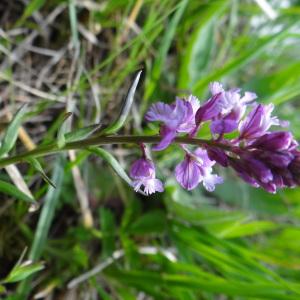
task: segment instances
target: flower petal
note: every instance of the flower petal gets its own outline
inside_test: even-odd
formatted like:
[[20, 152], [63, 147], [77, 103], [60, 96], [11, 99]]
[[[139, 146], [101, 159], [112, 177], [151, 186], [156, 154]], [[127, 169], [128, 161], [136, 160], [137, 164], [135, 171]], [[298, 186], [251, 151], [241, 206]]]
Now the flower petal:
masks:
[[222, 184], [224, 180], [223, 179], [223, 178], [217, 175], [213, 174], [209, 174], [205, 176], [204, 175], [203, 181], [203, 185], [207, 191], [211, 192], [215, 190], [215, 185], [218, 184]]
[[162, 138], [160, 142], [152, 148], [155, 151], [160, 151], [166, 149], [175, 138], [176, 136], [176, 131], [168, 128], [166, 127], [162, 127], [161, 130], [161, 134]]
[[212, 82], [209, 84], [209, 88], [212, 95], [215, 95], [224, 91], [224, 90], [221, 83], [217, 82]]
[[188, 155], [186, 155], [185, 159], [180, 163], [176, 166], [175, 173], [176, 180], [180, 183], [182, 187], [188, 190], [191, 190], [195, 188], [199, 183], [202, 179], [202, 176], [201, 171], [199, 167], [195, 161]]
[[159, 179], [153, 178], [154, 179], [149, 179], [144, 181], [144, 192], [148, 195], [152, 194], [156, 192], [163, 192], [164, 190], [163, 184], [162, 183]]
[[233, 131], [238, 128], [238, 124], [235, 120], [225, 119], [218, 119], [220, 120], [215, 120], [211, 123], [210, 127], [212, 134], [220, 134], [229, 133]]
[[151, 160], [143, 158], [140, 158], [134, 162], [130, 170], [130, 177], [136, 180], [138, 179], [149, 178], [154, 178], [155, 176], [155, 168], [154, 164]]
[[151, 106], [145, 116], [146, 120], [149, 121], [160, 121], [164, 123], [168, 122], [169, 120], [169, 118], [175, 108], [170, 105], [166, 104], [162, 102], [159, 102], [152, 105]]

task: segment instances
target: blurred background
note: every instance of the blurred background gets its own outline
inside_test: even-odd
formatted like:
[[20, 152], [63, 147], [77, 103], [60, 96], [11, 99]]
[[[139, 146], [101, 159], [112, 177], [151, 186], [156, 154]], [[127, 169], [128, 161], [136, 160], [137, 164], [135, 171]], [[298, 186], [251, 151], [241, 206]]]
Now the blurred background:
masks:
[[[157, 167], [158, 177], [166, 181], [166, 192], [147, 197], [135, 193], [111, 168], [112, 157], [107, 155], [97, 156], [85, 151], [75, 151], [40, 159], [46, 173], [56, 185], [55, 190], [26, 162], [1, 171], [0, 179], [9, 182], [30, 193], [41, 203], [40, 209], [34, 212], [28, 211], [28, 204], [1, 193], [0, 219], [0, 299], [127, 299], [176, 299], [180, 300], [213, 299], [300, 299], [300, 189], [283, 190], [274, 195], [247, 186], [230, 171], [219, 168], [217, 172], [225, 178], [225, 183], [218, 186], [214, 193], [208, 193], [201, 187], [191, 192], [184, 191], [175, 181], [172, 173], [183, 154], [179, 147], [171, 146], [166, 151], [153, 154]], [[143, 69], [142, 77], [136, 93], [132, 113], [121, 134], [156, 134], [159, 127], [145, 123], [143, 116], [150, 104], [159, 100], [168, 103], [174, 101], [176, 95], [195, 94], [202, 102], [207, 98], [209, 81], [221, 81], [228, 88], [238, 87], [257, 93], [259, 102], [276, 104], [275, 113], [282, 119], [289, 120], [295, 137], [300, 139], [300, 59], [300, 2], [291, 0], [112, 0], [108, 1], [84, 0], [0, 0], [0, 128], [2, 134], [12, 116], [22, 104], [28, 103], [29, 111], [13, 153], [29, 150], [55, 140], [66, 111], [73, 113], [68, 124], [70, 130], [97, 123], [108, 124], [114, 120], [137, 70]], [[118, 167], [128, 171], [130, 164], [139, 156], [139, 149], [132, 145], [104, 147], [118, 162]], [[209, 136], [208, 128], [202, 131], [204, 138]]]

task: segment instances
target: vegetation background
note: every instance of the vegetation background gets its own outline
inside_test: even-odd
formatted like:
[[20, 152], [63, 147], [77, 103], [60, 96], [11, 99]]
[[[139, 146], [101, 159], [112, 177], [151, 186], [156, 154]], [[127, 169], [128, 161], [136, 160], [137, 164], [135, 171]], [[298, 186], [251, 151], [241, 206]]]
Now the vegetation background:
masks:
[[[139, 152], [135, 146], [106, 146], [106, 150], [92, 155], [86, 151], [70, 152], [40, 159], [41, 166], [57, 188], [50, 186], [33, 167], [25, 163], [3, 169], [0, 175], [2, 192], [7, 192], [5, 182], [12, 183], [24, 191], [27, 187], [42, 206], [37, 211], [31, 212], [27, 203], [11, 192], [1, 195], [0, 218], [0, 299], [133, 299], [176, 299], [180, 300], [245, 299], [299, 300], [300, 293], [300, 189], [284, 190], [274, 195], [249, 187], [228, 170], [218, 169], [226, 181], [212, 194], [199, 188], [192, 192], [186, 192], [173, 180], [172, 171], [182, 155], [180, 149], [172, 146], [166, 151], [154, 154], [159, 177], [166, 179], [166, 192], [147, 197], [137, 194], [110, 167], [127, 170]], [[300, 2], [291, 0], [135, 0], [47, 0], [0, 0], [0, 115], [2, 136], [11, 117], [22, 104], [28, 103], [29, 110], [15, 146], [11, 153], [21, 152], [55, 140], [66, 111], [73, 113], [66, 130], [74, 129], [97, 123], [108, 124], [118, 115], [120, 106], [137, 70], [144, 70], [135, 98], [131, 116], [121, 132], [129, 134], [155, 134], [159, 128], [144, 122], [143, 115], [151, 103], [158, 100], [172, 102], [176, 95], [193, 93], [203, 101], [207, 98], [208, 82], [218, 80], [228, 87], [240, 87], [257, 93], [261, 102], [276, 104], [276, 114], [289, 121], [296, 138], [300, 138], [299, 116], [300, 74]], [[116, 157], [117, 162], [108, 153]]]

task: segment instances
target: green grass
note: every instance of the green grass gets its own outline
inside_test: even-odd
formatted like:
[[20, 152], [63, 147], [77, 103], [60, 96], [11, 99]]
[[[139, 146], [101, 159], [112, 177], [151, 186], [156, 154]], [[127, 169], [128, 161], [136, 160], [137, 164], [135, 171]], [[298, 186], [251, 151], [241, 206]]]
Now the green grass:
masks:
[[[300, 299], [300, 230], [300, 189], [284, 190], [274, 195], [247, 186], [230, 171], [217, 169], [226, 181], [210, 195], [201, 188], [191, 192], [183, 191], [170, 174], [182, 156], [181, 149], [174, 146], [153, 155], [158, 167], [158, 176], [166, 180], [166, 192], [149, 197], [133, 192], [127, 173], [130, 164], [138, 155], [138, 148], [129, 145], [77, 151], [71, 161], [69, 152], [62, 156], [39, 158], [39, 162], [16, 165], [41, 209], [29, 213], [29, 202], [35, 201], [12, 185], [12, 180], [3, 169], [0, 175], [1, 204], [0, 209], [0, 299], [29, 299], [42, 294], [58, 299], [174, 299], [178, 300], [249, 299]], [[280, 7], [281, 1], [268, 1], [278, 14], [276, 20], [270, 20], [254, 0], [207, 0], [82, 1], [30, 0], [27, 6], [17, 2], [7, 5], [5, 16], [0, 16], [0, 41], [1, 153], [19, 153], [29, 147], [20, 136], [15, 144], [17, 129], [23, 120], [23, 127], [36, 144], [46, 145], [60, 138], [60, 143], [89, 135], [103, 126], [113, 131], [121, 126], [124, 134], [156, 134], [158, 127], [144, 123], [143, 115], [151, 103], [159, 100], [169, 103], [178, 95], [193, 93], [204, 102], [210, 81], [218, 80], [228, 87], [240, 87], [257, 93], [261, 102], [276, 104], [276, 112], [280, 118], [289, 120], [296, 138], [300, 138], [299, 117], [300, 73], [299, 50], [300, 7], [298, 1], [289, 1], [289, 7]], [[139, 69], [143, 69], [132, 110], [124, 124], [115, 123], [128, 89]], [[85, 222], [82, 201], [87, 198], [92, 219], [89, 227]], [[19, 111], [18, 117], [7, 127], [8, 118], [27, 102], [26, 114]], [[77, 129], [89, 125], [93, 126], [70, 135], [64, 135], [68, 128]], [[72, 111], [72, 117], [65, 121], [66, 111]], [[84, 187], [83, 194], [78, 194], [78, 187]], [[209, 132], [203, 127], [203, 136]]]

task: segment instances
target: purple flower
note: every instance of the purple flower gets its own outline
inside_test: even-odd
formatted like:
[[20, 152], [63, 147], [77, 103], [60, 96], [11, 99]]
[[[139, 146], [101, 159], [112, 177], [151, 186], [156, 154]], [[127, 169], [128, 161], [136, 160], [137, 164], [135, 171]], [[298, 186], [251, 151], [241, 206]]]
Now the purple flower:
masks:
[[212, 120], [211, 127], [211, 132], [214, 134], [220, 134], [229, 133], [233, 131], [238, 128], [239, 123], [246, 110], [246, 106], [256, 98], [255, 93], [245, 92], [245, 96], [241, 97], [239, 89], [232, 89], [228, 91], [225, 91], [220, 83], [216, 82], [212, 82], [210, 85], [210, 89], [212, 97], [199, 108], [196, 114], [196, 122], [198, 125], [202, 122], [209, 120]]
[[294, 151], [294, 158], [290, 164], [288, 168], [295, 184], [296, 185], [300, 185], [300, 152], [298, 151]]
[[[154, 147], [155, 151], [164, 149], [181, 133], [185, 133], [194, 138], [203, 122], [210, 121], [210, 128], [213, 136], [210, 141], [199, 140], [199, 145], [204, 144], [205, 150], [199, 147], [195, 152], [191, 152], [182, 145], [186, 153], [184, 160], [176, 166], [175, 175], [178, 182], [188, 190], [194, 189], [201, 182], [208, 191], [214, 191], [215, 185], [223, 182], [222, 178], [212, 173], [212, 166], [217, 163], [224, 167], [232, 167], [244, 181], [255, 187], [261, 187], [274, 194], [278, 188], [293, 187], [300, 184], [300, 153], [297, 149], [298, 144], [291, 133], [286, 131], [270, 131], [271, 125], [287, 126], [288, 122], [281, 121], [276, 117], [271, 115], [274, 108], [272, 104], [265, 105], [254, 102], [257, 97], [254, 93], [246, 92], [242, 95], [239, 89], [225, 90], [219, 82], [211, 82], [210, 87], [211, 97], [200, 106], [198, 99], [192, 95], [185, 99], [176, 98], [175, 102], [169, 105], [160, 102], [151, 106], [146, 115], [148, 121], [161, 121], [160, 134], [162, 138], [159, 144]], [[137, 190], [143, 184], [147, 193], [163, 189], [160, 181], [155, 178], [154, 166], [151, 161], [144, 159], [144, 165], [139, 172], [134, 167], [131, 173], [135, 181], [134, 185]], [[232, 139], [226, 139], [226, 133], [230, 133], [238, 129], [239, 137]], [[198, 145], [198, 141], [192, 140], [191, 143]], [[252, 107], [246, 115], [247, 106]], [[138, 179], [137, 175], [140, 172], [142, 176]]]
[[[277, 150], [276, 148], [267, 150], [259, 147], [262, 143], [257, 143], [257, 149], [253, 149], [253, 143], [250, 147], [239, 150], [238, 156], [229, 158], [230, 166], [234, 168], [240, 177], [252, 186], [264, 188], [267, 192], [276, 193], [277, 188], [294, 187], [297, 183], [297, 162], [297, 155], [298, 151], [294, 149], [293, 142], [288, 142], [284, 147], [274, 142], [278, 146]], [[276, 137], [276, 133], [274, 131], [274, 137]]]
[[143, 157], [134, 162], [132, 166], [130, 171], [130, 175], [133, 180], [133, 186], [135, 191], [137, 191], [142, 187], [140, 186], [144, 186], [144, 190], [145, 194], [149, 195], [156, 192], [156, 191], [161, 192], [164, 190], [162, 182], [158, 179], [156, 179], [155, 168], [154, 163], [150, 160], [146, 158]]
[[254, 139], [259, 137], [265, 134], [272, 125], [288, 126], [288, 122], [281, 121], [276, 117], [271, 117], [271, 114], [274, 108], [274, 104], [263, 105], [258, 103], [253, 109], [247, 116], [240, 124], [239, 129], [240, 135], [240, 139]]
[[216, 147], [208, 147], [207, 152], [208, 155], [211, 160], [215, 161], [221, 165], [221, 166], [226, 167], [227, 167], [229, 163], [228, 161], [228, 157], [225, 152], [225, 151]]
[[200, 124], [200, 123], [205, 121], [210, 120], [218, 115], [222, 111], [223, 107], [224, 109], [222, 100], [223, 100], [222, 94], [221, 92], [219, 93], [214, 95], [200, 107], [196, 113], [195, 117], [196, 121], [196, 124]]
[[177, 180], [182, 186], [184, 189], [191, 190], [197, 187], [197, 186], [202, 181], [204, 186], [208, 191], [212, 191], [215, 189], [215, 185], [223, 182], [223, 179], [219, 176], [212, 174], [212, 166], [216, 163], [210, 160], [207, 154], [206, 150], [199, 148], [193, 153], [186, 153], [185, 159], [181, 163], [176, 166], [175, 172], [175, 176]]
[[214, 82], [209, 86], [213, 96], [215, 92], [221, 93], [222, 96], [220, 101], [223, 107], [219, 114], [213, 118], [211, 125], [211, 132], [214, 134], [220, 134], [229, 133], [237, 129], [240, 121], [244, 114], [246, 110], [247, 105], [257, 98], [256, 93], [246, 92], [242, 98], [239, 89], [232, 89], [226, 92], [219, 83]]
[[252, 148], [257, 148], [266, 150], [275, 151], [281, 151], [286, 150], [297, 147], [297, 142], [293, 139], [293, 135], [289, 132], [283, 131], [276, 131], [278, 132], [273, 132], [265, 134], [257, 139], [252, 143], [248, 146]]
[[148, 111], [145, 117], [147, 121], [159, 121], [163, 123], [160, 132], [162, 139], [159, 144], [152, 148], [155, 150], [162, 150], [168, 147], [168, 146], [174, 139], [178, 133], [182, 132], [189, 133], [194, 129], [195, 125], [195, 114], [199, 107], [199, 102], [197, 98], [191, 95], [185, 100], [177, 98], [175, 103], [169, 105], [161, 102], [152, 105]]

